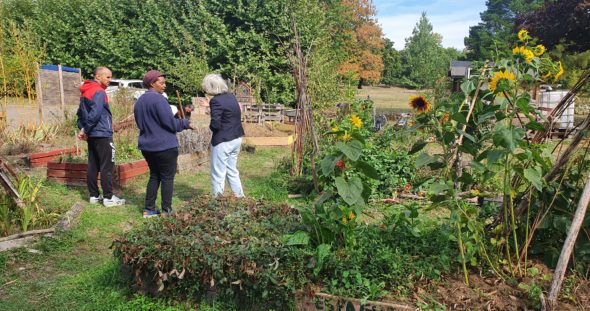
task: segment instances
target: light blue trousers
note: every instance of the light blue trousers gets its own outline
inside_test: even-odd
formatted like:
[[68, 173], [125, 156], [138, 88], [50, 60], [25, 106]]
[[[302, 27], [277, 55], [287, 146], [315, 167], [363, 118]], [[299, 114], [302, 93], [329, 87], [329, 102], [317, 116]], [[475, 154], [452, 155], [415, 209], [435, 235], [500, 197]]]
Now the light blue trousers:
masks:
[[240, 178], [237, 168], [237, 161], [241, 146], [242, 138], [238, 138], [233, 140], [216, 145], [211, 147], [211, 173], [212, 191], [214, 196], [223, 195], [225, 186], [225, 179], [227, 179], [232, 190], [235, 196], [239, 198], [244, 196]]

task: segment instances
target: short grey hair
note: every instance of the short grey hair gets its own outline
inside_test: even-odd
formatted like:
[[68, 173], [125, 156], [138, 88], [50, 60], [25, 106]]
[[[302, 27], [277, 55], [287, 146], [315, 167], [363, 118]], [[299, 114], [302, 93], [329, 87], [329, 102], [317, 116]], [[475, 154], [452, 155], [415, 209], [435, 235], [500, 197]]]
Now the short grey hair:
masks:
[[216, 95], [228, 92], [228, 87], [226, 81], [218, 74], [209, 74], [204, 77], [202, 84], [202, 87], [205, 92], [210, 95]]

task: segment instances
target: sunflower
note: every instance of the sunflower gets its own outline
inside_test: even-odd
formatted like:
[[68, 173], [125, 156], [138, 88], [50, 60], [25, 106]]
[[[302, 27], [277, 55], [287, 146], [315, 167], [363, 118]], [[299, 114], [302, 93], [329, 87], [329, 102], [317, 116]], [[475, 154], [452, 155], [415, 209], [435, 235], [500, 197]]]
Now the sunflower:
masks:
[[341, 221], [344, 223], [348, 223], [346, 222], [348, 221], [346, 217], [342, 217]]
[[345, 134], [341, 136], [341, 140], [346, 141], [350, 141], [352, 138], [352, 136], [348, 133], [346, 132]]
[[515, 81], [515, 77], [514, 73], [505, 71], [500, 71], [502, 72], [496, 72], [492, 78], [489, 85], [490, 90], [494, 92], [496, 92], [499, 83], [503, 81], [504, 82]]
[[530, 37], [528, 31], [526, 29], [522, 29], [518, 32], [518, 36], [519, 40], [524, 41], [531, 38]]
[[554, 76], [554, 80], [556, 81], [560, 79], [560, 78], [564, 73], [564, 69], [561, 62], [559, 62], [559, 70]]
[[335, 126], [331, 128], [332, 132], [336, 132], [340, 130], [339, 129], [338, 126]]
[[445, 113], [441, 118], [441, 122], [444, 123], [448, 122], [450, 117], [448, 113]]
[[546, 49], [545, 49], [544, 45], [540, 44], [534, 48], [534, 54], [535, 56], [539, 56], [543, 55]]
[[350, 118], [350, 120], [354, 127], [358, 128], [359, 130], [362, 126], [362, 121], [357, 115], [353, 114], [352, 114]]
[[534, 54], [531, 50], [528, 49], [524, 46], [518, 46], [520, 47], [515, 47], [513, 50], [513, 54], [517, 56], [517, 57], [521, 57], [528, 63], [530, 63], [533, 59], [535, 55]]
[[349, 219], [352, 220], [356, 218], [356, 216], [351, 210], [348, 216]]
[[411, 96], [410, 99], [409, 106], [414, 110], [419, 113], [427, 112], [431, 109], [431, 105], [426, 99], [424, 96]]

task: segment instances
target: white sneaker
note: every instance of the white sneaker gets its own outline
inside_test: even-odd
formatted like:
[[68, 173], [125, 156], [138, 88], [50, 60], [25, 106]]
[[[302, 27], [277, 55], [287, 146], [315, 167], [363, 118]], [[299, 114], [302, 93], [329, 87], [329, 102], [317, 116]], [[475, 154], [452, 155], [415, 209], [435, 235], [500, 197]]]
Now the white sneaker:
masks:
[[104, 207], [120, 206], [125, 204], [125, 199], [118, 198], [117, 196], [113, 195], [111, 198], [111, 199], [104, 198], [103, 203]]
[[89, 199], [89, 203], [93, 204], [97, 204], [103, 201], [103, 197], [101, 193], [98, 197], [90, 197]]

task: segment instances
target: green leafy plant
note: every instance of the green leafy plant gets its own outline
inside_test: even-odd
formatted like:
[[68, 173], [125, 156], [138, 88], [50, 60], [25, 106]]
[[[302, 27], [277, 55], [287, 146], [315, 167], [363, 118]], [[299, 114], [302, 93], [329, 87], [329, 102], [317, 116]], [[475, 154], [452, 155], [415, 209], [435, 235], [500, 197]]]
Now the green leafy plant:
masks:
[[[529, 131], [544, 129], [539, 120], [544, 120], [542, 114], [531, 105], [530, 89], [536, 84], [550, 80], [557, 81], [564, 72], [561, 64], [543, 56], [544, 49], [542, 45], [534, 45], [534, 41], [525, 30], [518, 33], [519, 44], [514, 50], [511, 58], [497, 60], [493, 66], [485, 64], [480, 75], [463, 82], [461, 86], [462, 93], [441, 100], [434, 106], [423, 96], [412, 98], [410, 105], [417, 111], [415, 130], [428, 131], [433, 137], [439, 152], [423, 152], [417, 157], [416, 167], [425, 167], [438, 172], [427, 182], [429, 194], [435, 205], [448, 208], [452, 214], [449, 220], [454, 224], [466, 281], [468, 282], [467, 263], [475, 260], [470, 249], [474, 249], [469, 237], [476, 239], [481, 246], [482, 232], [468, 207], [461, 203], [463, 197], [476, 196], [483, 191], [492, 190], [490, 180], [501, 179], [500, 191], [503, 197], [502, 215], [504, 231], [511, 232], [510, 243], [502, 243], [505, 258], [512, 275], [522, 272], [521, 262], [522, 240], [518, 232], [521, 225], [524, 230], [524, 240], [528, 239], [529, 224], [521, 224], [515, 207], [522, 199], [517, 193], [530, 188], [540, 192], [546, 187], [542, 177], [551, 167], [551, 156], [546, 146], [532, 143]], [[427, 141], [418, 141], [411, 149], [411, 154], [420, 151], [427, 145]], [[489, 259], [483, 247], [479, 247], [482, 258], [488, 258], [487, 262], [494, 268], [493, 261]], [[469, 165], [464, 165], [463, 158], [470, 159]], [[481, 86], [489, 80], [487, 90]], [[465, 229], [469, 230], [467, 239]]]
[[185, 210], [179, 212], [173, 217], [149, 220], [125, 236], [113, 242], [114, 254], [129, 271], [138, 286], [143, 286], [149, 291], [164, 296], [191, 294], [195, 299], [202, 298], [210, 290], [226, 301], [231, 301], [240, 307], [273, 306], [279, 309], [287, 308], [293, 298], [292, 291], [302, 288], [306, 280], [305, 271], [312, 254], [307, 248], [296, 246], [304, 243], [297, 238], [283, 239], [286, 234], [295, 233], [299, 225], [297, 211], [284, 204], [275, 204], [249, 199], [225, 199], [211, 200], [203, 196]]
[[42, 181], [41, 180], [35, 183], [30, 177], [26, 176], [27, 177], [21, 177], [19, 181], [17, 186], [17, 190], [21, 197], [23, 204], [19, 208], [20, 210], [19, 221], [23, 232], [26, 232], [31, 224], [35, 221], [35, 217], [38, 212], [39, 214], [40, 208], [37, 203], [37, 196], [42, 185]]
[[312, 208], [306, 207], [299, 207], [303, 220], [311, 229], [314, 245], [328, 244], [335, 243], [339, 246], [346, 244], [351, 245], [355, 244], [354, 230], [357, 218], [362, 212], [371, 193], [371, 187], [368, 181], [369, 178], [379, 178], [378, 172], [361, 157], [366, 151], [366, 137], [372, 133], [366, 128], [370, 121], [371, 101], [358, 101], [351, 104], [341, 115], [340, 125], [334, 127], [327, 135], [332, 137], [326, 156], [320, 161], [321, 174], [320, 185], [322, 192], [316, 200]]

